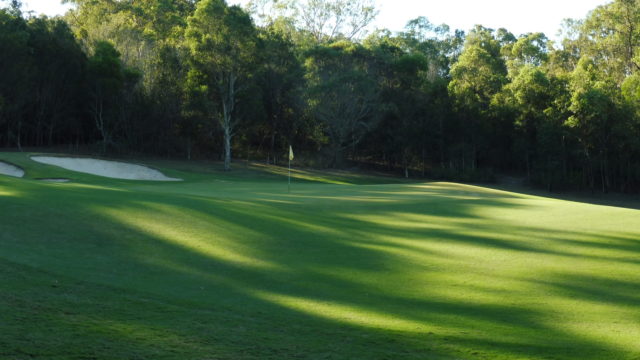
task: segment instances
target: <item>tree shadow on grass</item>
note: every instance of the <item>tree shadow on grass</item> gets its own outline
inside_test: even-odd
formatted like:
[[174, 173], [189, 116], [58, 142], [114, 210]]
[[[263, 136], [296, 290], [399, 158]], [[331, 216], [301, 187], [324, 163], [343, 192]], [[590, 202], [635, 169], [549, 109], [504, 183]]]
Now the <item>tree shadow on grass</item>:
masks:
[[[20, 351], [37, 348], [40, 341], [49, 342], [31, 357], [46, 358], [52, 354], [60, 358], [223, 358], [234, 359], [333, 358], [337, 359], [514, 358], [573, 358], [578, 359], [625, 358], [631, 350], [579, 333], [569, 332], [554, 322], [552, 304], [533, 304], [527, 299], [539, 290], [551, 297], [575, 296], [588, 301], [603, 301], [639, 310], [634, 297], [603, 297], [602, 287], [574, 274], [558, 274], [534, 283], [530, 277], [507, 276], [489, 266], [491, 259], [476, 257], [475, 253], [493, 256], [497, 265], [509, 258], [577, 258], [573, 252], [539, 246], [536, 240], [551, 242], [574, 241], [577, 247], [597, 248], [597, 241], [584, 241], [585, 234], [567, 232], [554, 239], [538, 238], [536, 228], [490, 223], [478, 209], [523, 207], [505, 197], [448, 199], [446, 190], [428, 190], [420, 199], [420, 193], [370, 195], [371, 190], [351, 192], [361, 200], [340, 200], [312, 191], [283, 203], [268, 202], [281, 196], [244, 197], [238, 200], [179, 195], [128, 193], [125, 197], [104, 189], [70, 188], [57, 194], [33, 188], [22, 191], [36, 196], [11, 199], [12, 221], [26, 220], [26, 210], [45, 203], [38, 216], [58, 216], [57, 221], [45, 221], [36, 229], [23, 228], [16, 223], [3, 223], [3, 246], [13, 261], [4, 267], [14, 283], [38, 278], [39, 283], [15, 291], [11, 285], [3, 290], [11, 299], [3, 312], [18, 308], [8, 328], [24, 332], [25, 342], [13, 337], [7, 343], [8, 355], [19, 359]], [[639, 249], [632, 240], [598, 233], [599, 238], [616, 241], [613, 250], [633, 256]], [[638, 281], [607, 282], [613, 293], [636, 287]], [[65, 286], [40, 291], [58, 277]], [[208, 252], [207, 243], [226, 250], [222, 253]], [[35, 320], [43, 330], [35, 335], [29, 333]], [[614, 262], [613, 258], [601, 257], [592, 260]], [[71, 345], [63, 351], [56, 342]], [[531, 285], [512, 289], [513, 283]], [[571, 294], [559, 292], [563, 287], [571, 290]], [[637, 268], [637, 263], [626, 263], [627, 267]], [[44, 274], [31, 267], [48, 269]], [[430, 222], [419, 222], [412, 214]], [[514, 236], [495, 236], [503, 232]]]

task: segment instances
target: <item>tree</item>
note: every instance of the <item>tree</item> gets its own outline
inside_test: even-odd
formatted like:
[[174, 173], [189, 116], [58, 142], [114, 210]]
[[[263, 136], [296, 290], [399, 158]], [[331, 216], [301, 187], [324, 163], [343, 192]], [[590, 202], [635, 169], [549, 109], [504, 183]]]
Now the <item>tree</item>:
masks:
[[350, 40], [355, 38], [374, 20], [378, 13], [375, 9], [374, 0], [308, 0], [304, 3], [299, 5], [300, 16], [302, 28], [310, 32], [317, 41], [321, 41], [325, 38], [330, 39], [335, 39], [340, 35]]
[[302, 102], [300, 90], [304, 84], [304, 69], [296, 56], [293, 42], [275, 28], [269, 27], [260, 31], [261, 45], [261, 64], [258, 70], [256, 79], [262, 94], [262, 102], [266, 122], [268, 146], [267, 162], [276, 160], [276, 142], [279, 137], [287, 142], [283, 146], [292, 143], [293, 131], [296, 127], [296, 120], [302, 116]]
[[523, 144], [527, 178], [530, 182], [532, 174], [532, 164], [536, 155], [536, 147], [538, 134], [538, 130], [545, 119], [545, 111], [550, 105], [551, 100], [549, 91], [550, 83], [543, 71], [537, 67], [530, 65], [525, 65], [518, 70], [511, 82], [504, 88], [506, 101], [514, 109], [516, 130], [520, 133]]
[[2, 69], [2, 76], [0, 76], [0, 98], [3, 104], [0, 108], [0, 124], [4, 131], [4, 138], [6, 146], [14, 145], [21, 149], [24, 126], [24, 114], [30, 98], [30, 89], [33, 79], [33, 60], [28, 42], [30, 37], [28, 26], [21, 16], [19, 2], [14, 1], [10, 10], [0, 9], [0, 69]]
[[433, 81], [434, 73], [440, 76], [447, 75], [451, 64], [457, 62], [460, 53], [464, 44], [464, 32], [459, 30], [451, 31], [450, 27], [446, 24], [436, 25], [430, 23], [426, 17], [419, 17], [408, 22], [405, 27], [405, 31], [399, 34], [403, 44], [403, 48], [410, 52], [420, 52], [429, 59], [431, 76]]
[[341, 167], [343, 162], [343, 151], [349, 147], [353, 149], [360, 141], [365, 133], [373, 129], [377, 119], [375, 110], [379, 92], [375, 80], [369, 70], [370, 55], [367, 50], [358, 45], [345, 41], [327, 46], [320, 45], [309, 52], [306, 59], [307, 79], [309, 85], [307, 89], [307, 101], [312, 115], [323, 124], [330, 141], [331, 155], [331, 165]]
[[[427, 58], [419, 53], [414, 54], [405, 54], [394, 60], [391, 65], [394, 71], [394, 77], [384, 98], [391, 103], [393, 139], [393, 148], [400, 151], [401, 161], [404, 171], [405, 177], [409, 177], [409, 168], [413, 154], [419, 153], [425, 147], [426, 124], [430, 109], [425, 106], [429, 103], [425, 91], [429, 66]], [[424, 149], [423, 152], [423, 169], [424, 167]]]
[[620, 191], [627, 192], [633, 184], [634, 180], [640, 179], [640, 168], [636, 160], [640, 158], [640, 75], [637, 73], [628, 77], [622, 85], [622, 95], [628, 107], [629, 113], [625, 121], [622, 126], [621, 133], [623, 134], [621, 141], [619, 141], [620, 151], [618, 160], [621, 164], [621, 169], [620, 174], [621, 178]]
[[488, 113], [492, 97], [500, 91], [507, 79], [507, 71], [504, 61], [500, 55], [501, 49], [500, 42], [495, 38], [493, 30], [478, 26], [471, 32], [467, 38], [464, 49], [458, 60], [451, 69], [451, 81], [448, 86], [449, 92], [459, 113], [463, 119], [467, 139], [463, 140], [462, 168], [465, 168], [466, 148], [466, 143], [471, 142], [471, 167], [474, 171], [478, 165], [478, 152], [481, 141], [482, 135], [488, 133], [487, 126]]
[[165, 156], [224, 153], [225, 169], [230, 168], [232, 150], [276, 162], [280, 149], [291, 143], [303, 152], [320, 152], [331, 166], [341, 166], [346, 158], [373, 166], [387, 165], [390, 170], [402, 168], [406, 176], [422, 164], [422, 173], [437, 178], [472, 181], [489, 180], [498, 172], [521, 173], [533, 184], [556, 188], [565, 185], [628, 191], [640, 189], [640, 0], [614, 0], [593, 10], [585, 19], [564, 21], [561, 44], [551, 43], [542, 32], [515, 36], [506, 29], [493, 30], [478, 25], [467, 34], [421, 17], [411, 20], [400, 34], [382, 28], [364, 38], [377, 13], [373, 0], [251, 0], [247, 7], [260, 25], [257, 29], [244, 11], [221, 0], [65, 0], [77, 5], [61, 19], [22, 14], [20, 0], [0, 0], [0, 144], [8, 146], [28, 146], [102, 144], [102, 151], [133, 151]]
[[615, 77], [615, 81], [619, 85], [623, 82], [625, 77], [634, 72], [640, 70], [640, 21], [640, 5], [637, 0], [617, 0], [599, 7], [592, 12], [582, 26], [583, 48], [583, 55], [588, 55], [600, 68], [605, 69]]
[[108, 146], [115, 145], [114, 136], [125, 120], [127, 110], [124, 106], [126, 99], [125, 92], [133, 87], [140, 77], [136, 70], [125, 68], [120, 61], [120, 54], [110, 42], [102, 41], [95, 44], [94, 54], [89, 58], [88, 67], [88, 73], [91, 90], [92, 102], [90, 108], [96, 127], [102, 139], [102, 152], [106, 152]]
[[515, 69], [524, 65], [540, 66], [548, 60], [548, 38], [542, 33], [531, 33], [522, 36], [510, 46], [506, 49], [510, 50], [510, 54], [507, 55], [511, 60], [510, 68]]
[[191, 0], [99, 1], [86, 0], [68, 0], [76, 5], [65, 17], [86, 53], [90, 53], [94, 44], [99, 41], [110, 41], [120, 54], [121, 61], [126, 68], [139, 70], [140, 80], [136, 87], [127, 92], [126, 105], [128, 113], [136, 112], [135, 117], [128, 116], [127, 122], [122, 124], [124, 128], [122, 141], [131, 149], [147, 152], [151, 151], [168, 155], [183, 145], [180, 138], [175, 132], [181, 119], [184, 82], [187, 70], [185, 52], [182, 46], [188, 16], [192, 15], [195, 8], [195, 2]]
[[58, 18], [51, 19], [44, 17], [30, 19], [29, 24], [30, 37], [29, 44], [32, 49], [34, 66], [34, 86], [32, 94], [32, 106], [29, 114], [32, 121], [32, 143], [38, 146], [53, 145], [55, 136], [68, 137], [73, 134], [77, 136], [81, 124], [77, 121], [79, 117], [77, 113], [87, 99], [85, 95], [87, 91], [85, 78], [87, 62], [87, 58], [76, 41], [71, 31], [65, 22]]
[[264, 25], [272, 25], [278, 21], [292, 24], [300, 30], [307, 33], [317, 42], [331, 42], [340, 39], [354, 40], [364, 34], [367, 28], [375, 19], [378, 14], [373, 0], [251, 0], [248, 7]]
[[224, 133], [224, 170], [231, 170], [231, 146], [235, 128], [239, 119], [235, 116], [235, 112], [239, 94], [246, 89], [256, 62], [256, 53], [258, 40], [256, 30], [250, 17], [238, 6], [228, 6], [224, 0], [202, 0], [198, 4], [194, 15], [189, 18], [186, 33], [186, 43], [190, 51], [191, 72], [199, 75], [192, 75], [192, 79], [199, 79], [199, 84], [210, 98], [216, 98], [222, 110], [221, 116], [216, 116], [212, 114], [212, 118], [218, 119]]
[[612, 144], [612, 140], [619, 125], [624, 116], [618, 103], [616, 86], [611, 82], [606, 80], [599, 79], [600, 71], [594, 62], [584, 57], [572, 75], [572, 95], [570, 109], [573, 115], [567, 119], [566, 124], [573, 129], [583, 147], [585, 156], [589, 164], [588, 173], [590, 181], [589, 185], [593, 189], [595, 185], [596, 170], [591, 166], [598, 161], [600, 166], [601, 185], [604, 193], [611, 187], [609, 172], [609, 155]]
[[551, 103], [550, 82], [541, 66], [548, 59], [547, 50], [547, 38], [541, 33], [530, 33], [517, 38], [508, 36], [507, 45], [503, 46], [502, 52], [507, 58], [508, 78], [509, 82], [503, 88], [501, 94], [493, 99], [492, 105], [496, 107], [509, 107], [510, 115], [515, 118], [514, 125], [514, 142], [519, 151], [514, 152], [523, 154], [527, 177], [527, 181], [531, 182], [533, 167], [537, 151], [538, 137], [538, 131], [546, 116], [545, 112]]

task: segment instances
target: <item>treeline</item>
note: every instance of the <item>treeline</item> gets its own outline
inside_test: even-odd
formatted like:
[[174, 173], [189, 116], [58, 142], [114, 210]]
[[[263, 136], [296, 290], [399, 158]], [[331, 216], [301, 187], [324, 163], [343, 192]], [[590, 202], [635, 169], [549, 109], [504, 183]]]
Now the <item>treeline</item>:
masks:
[[0, 13], [0, 144], [9, 147], [69, 145], [93, 146], [98, 151], [223, 159], [228, 170], [233, 157], [281, 161], [290, 143], [309, 162], [338, 168], [353, 162], [388, 168], [412, 176], [472, 181], [491, 180], [498, 174], [513, 174], [550, 189], [572, 188], [628, 192], [640, 189], [640, 0], [617, 0], [593, 10], [586, 19], [565, 21], [561, 44], [552, 43], [542, 32], [517, 36], [504, 29], [493, 30], [478, 25], [466, 33], [444, 25], [434, 26], [423, 16], [411, 21], [400, 34], [382, 30], [364, 33], [377, 14], [372, 0], [299, 0], [293, 1], [253, 0], [246, 9], [227, 5], [224, 0], [72, 0], [77, 7], [62, 18], [31, 17], [22, 13], [19, 1], [13, 0]]

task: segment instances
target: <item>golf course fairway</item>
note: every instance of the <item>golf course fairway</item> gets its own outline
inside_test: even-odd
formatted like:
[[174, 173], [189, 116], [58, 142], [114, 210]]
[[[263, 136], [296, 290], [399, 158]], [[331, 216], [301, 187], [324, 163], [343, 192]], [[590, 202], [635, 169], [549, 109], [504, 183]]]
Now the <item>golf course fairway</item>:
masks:
[[[183, 182], [156, 182], [112, 179], [70, 171], [32, 161], [27, 153], [0, 153], [0, 159], [25, 169], [24, 179], [0, 175], [0, 359], [199, 359], [640, 359], [640, 210], [603, 206], [527, 195], [462, 184], [405, 182], [391, 178], [295, 170], [292, 191], [287, 193], [286, 170], [275, 167], [239, 164], [229, 173], [218, 171], [219, 165], [171, 161], [152, 161], [148, 164]], [[69, 183], [42, 182], [38, 178], [69, 178]]]

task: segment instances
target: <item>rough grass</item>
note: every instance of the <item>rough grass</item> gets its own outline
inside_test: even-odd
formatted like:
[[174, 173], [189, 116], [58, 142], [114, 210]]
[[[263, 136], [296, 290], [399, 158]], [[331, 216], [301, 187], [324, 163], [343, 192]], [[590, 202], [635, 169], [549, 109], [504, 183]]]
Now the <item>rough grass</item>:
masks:
[[[287, 194], [283, 169], [253, 165], [224, 173], [198, 163], [152, 162], [167, 175], [185, 179], [184, 183], [157, 183], [107, 179], [37, 164], [23, 154], [0, 153], [0, 158], [24, 167], [27, 179], [0, 178], [0, 359], [630, 359], [640, 357], [640, 211], [552, 199], [452, 183], [408, 183], [386, 178], [296, 170], [292, 194]], [[44, 183], [33, 178], [71, 178], [71, 184]]]

